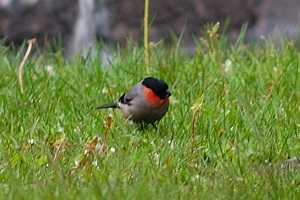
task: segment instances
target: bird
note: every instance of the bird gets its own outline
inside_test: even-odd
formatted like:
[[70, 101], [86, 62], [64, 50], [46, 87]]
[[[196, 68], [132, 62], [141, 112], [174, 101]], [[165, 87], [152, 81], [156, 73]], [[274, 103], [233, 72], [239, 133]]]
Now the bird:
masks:
[[125, 93], [115, 102], [98, 106], [97, 109], [117, 108], [121, 110], [125, 118], [130, 120], [135, 123], [143, 125], [146, 124], [150, 124], [156, 128], [156, 125], [166, 113], [169, 107], [169, 97], [172, 95], [167, 84], [165, 81], [152, 77], [146, 77], [141, 81], [133, 86]]

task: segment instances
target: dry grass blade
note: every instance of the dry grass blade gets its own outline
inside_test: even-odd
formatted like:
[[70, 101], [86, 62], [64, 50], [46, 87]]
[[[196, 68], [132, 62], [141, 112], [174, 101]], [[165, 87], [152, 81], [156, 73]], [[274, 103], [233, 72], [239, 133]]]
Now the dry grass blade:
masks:
[[34, 39], [32, 39], [28, 40], [28, 47], [24, 57], [23, 58], [22, 62], [20, 63], [18, 71], [18, 78], [20, 89], [21, 94], [25, 93], [24, 92], [23, 85], [23, 78], [22, 80], [23, 71], [25, 63], [26, 62], [31, 51], [33, 45], [36, 41], [35, 37]]
[[96, 136], [91, 140], [86, 143], [86, 146], [83, 154], [81, 158], [81, 159], [76, 162], [75, 166], [70, 169], [69, 168], [68, 175], [72, 175], [74, 171], [78, 170], [79, 169], [87, 169], [88, 165], [89, 167], [90, 162], [89, 158], [93, 155], [95, 151], [99, 141], [99, 137]]
[[51, 148], [52, 146], [55, 152], [53, 160], [57, 160], [58, 156], [59, 156], [61, 151], [66, 144], [66, 139], [64, 135], [63, 134], [62, 138], [59, 139], [52, 144], [51, 143]]
[[98, 136], [97, 138], [96, 136], [95, 138], [88, 142], [86, 146], [86, 148], [84, 152], [84, 154], [87, 158], [88, 157], [94, 153], [99, 140]]
[[148, 20], [149, 14], [149, 0], [145, 0], [144, 15], [144, 49], [146, 69], [147, 73], [150, 74], [150, 69], [149, 52], [148, 35], [149, 29], [148, 23], [149, 19]]
[[193, 115], [191, 125], [192, 130], [191, 131], [192, 145], [191, 149], [191, 153], [193, 153], [195, 148], [195, 128], [196, 118], [201, 111], [202, 109], [203, 101], [204, 97], [203, 94], [202, 94], [197, 101], [191, 108], [193, 112]]

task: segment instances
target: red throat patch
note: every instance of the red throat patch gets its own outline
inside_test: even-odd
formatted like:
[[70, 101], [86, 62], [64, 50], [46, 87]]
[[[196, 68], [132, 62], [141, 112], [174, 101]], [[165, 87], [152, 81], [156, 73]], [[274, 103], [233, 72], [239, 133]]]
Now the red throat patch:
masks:
[[149, 103], [153, 105], [160, 106], [168, 102], [168, 98], [162, 99], [161, 99], [155, 94], [154, 93], [152, 90], [146, 87], [144, 87], [144, 94], [146, 99]]

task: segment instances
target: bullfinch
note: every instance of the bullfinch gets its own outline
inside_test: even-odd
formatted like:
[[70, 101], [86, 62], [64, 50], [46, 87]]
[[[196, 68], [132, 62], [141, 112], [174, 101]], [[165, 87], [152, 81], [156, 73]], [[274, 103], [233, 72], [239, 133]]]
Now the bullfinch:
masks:
[[121, 110], [125, 118], [131, 120], [135, 123], [144, 124], [152, 124], [155, 128], [155, 124], [164, 116], [168, 109], [169, 105], [169, 98], [171, 95], [167, 84], [162, 80], [152, 77], [147, 77], [135, 85], [120, 97], [118, 101], [113, 103], [101, 105], [96, 109], [117, 108]]

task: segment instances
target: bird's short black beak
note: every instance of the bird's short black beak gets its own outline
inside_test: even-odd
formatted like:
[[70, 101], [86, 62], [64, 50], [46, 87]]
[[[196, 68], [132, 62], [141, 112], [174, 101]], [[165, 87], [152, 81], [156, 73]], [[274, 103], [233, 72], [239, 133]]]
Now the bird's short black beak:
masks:
[[168, 88], [166, 91], [166, 97], [170, 97], [171, 95], [171, 93]]

